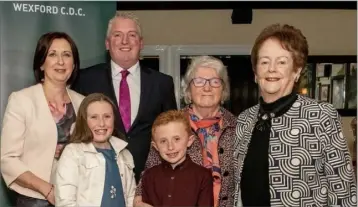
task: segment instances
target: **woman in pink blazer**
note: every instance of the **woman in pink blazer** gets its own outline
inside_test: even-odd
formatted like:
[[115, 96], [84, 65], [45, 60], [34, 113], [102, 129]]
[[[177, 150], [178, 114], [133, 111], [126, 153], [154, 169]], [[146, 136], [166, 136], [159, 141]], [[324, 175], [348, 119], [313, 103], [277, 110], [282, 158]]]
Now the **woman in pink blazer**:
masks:
[[12, 93], [9, 97], [3, 120], [1, 136], [1, 172], [7, 186], [18, 194], [16, 202], [16, 206], [27, 207], [32, 207], [53, 206], [55, 203], [53, 180], [56, 167], [57, 161], [69, 136], [71, 127], [76, 118], [76, 114], [80, 104], [84, 97], [67, 88], [75, 78], [79, 68], [79, 56], [77, 47], [71, 37], [64, 33], [60, 32], [45, 33], [39, 40], [35, 52], [33, 64], [33, 69], [37, 84]]

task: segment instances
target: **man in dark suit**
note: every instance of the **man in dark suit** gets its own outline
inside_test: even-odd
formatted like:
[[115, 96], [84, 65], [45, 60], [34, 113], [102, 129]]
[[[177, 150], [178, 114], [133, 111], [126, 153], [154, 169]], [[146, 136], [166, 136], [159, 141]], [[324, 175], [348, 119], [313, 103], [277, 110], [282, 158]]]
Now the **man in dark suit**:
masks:
[[151, 127], [154, 120], [160, 113], [172, 109], [177, 109], [174, 91], [174, 85], [172, 77], [151, 69], [139, 64], [139, 57], [140, 51], [143, 47], [143, 39], [139, 22], [137, 17], [130, 13], [126, 13], [117, 12], [115, 16], [109, 21], [106, 40], [105, 41], [106, 48], [109, 52], [111, 59], [109, 63], [100, 64], [81, 70], [76, 81], [72, 86], [74, 90], [84, 95], [86, 95], [97, 92], [102, 93], [110, 97], [117, 106], [116, 121], [116, 129], [124, 134], [128, 143], [128, 148], [134, 157], [136, 179], [137, 184], [144, 167], [150, 147], [151, 137]]

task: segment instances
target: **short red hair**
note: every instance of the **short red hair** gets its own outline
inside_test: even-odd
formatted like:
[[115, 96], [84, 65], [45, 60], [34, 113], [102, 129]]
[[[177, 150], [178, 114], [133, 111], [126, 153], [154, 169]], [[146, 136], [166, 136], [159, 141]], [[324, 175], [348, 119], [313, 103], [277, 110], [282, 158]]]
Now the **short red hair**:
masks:
[[186, 113], [182, 111], [176, 110], [168, 110], [170, 111], [163, 112], [157, 116], [157, 117], [153, 123], [152, 128], [152, 139], [154, 138], [154, 134], [156, 129], [160, 126], [168, 124], [174, 122], [182, 123], [184, 125], [185, 129], [190, 136], [192, 133], [189, 121], [189, 115]]

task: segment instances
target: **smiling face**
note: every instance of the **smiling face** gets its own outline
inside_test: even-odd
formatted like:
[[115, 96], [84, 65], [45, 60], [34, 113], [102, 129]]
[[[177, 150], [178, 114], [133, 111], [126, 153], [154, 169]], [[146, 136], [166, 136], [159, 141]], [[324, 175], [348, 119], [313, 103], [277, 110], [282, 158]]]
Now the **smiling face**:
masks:
[[131, 67], [138, 62], [140, 50], [143, 48], [143, 41], [139, 34], [139, 32], [136, 24], [134, 20], [118, 17], [113, 20], [112, 25], [105, 43], [106, 44], [106, 48], [109, 52], [112, 60], [122, 68], [127, 69]]
[[88, 126], [92, 133], [93, 137], [93, 142], [98, 144], [107, 142], [110, 137], [111, 137], [114, 129], [114, 116], [112, 106], [108, 102], [104, 101], [95, 101], [88, 105], [87, 112], [87, 122]]
[[217, 108], [220, 104], [222, 97], [223, 91], [223, 87], [222, 82], [218, 74], [215, 69], [206, 67], [198, 67], [194, 75], [194, 78], [212, 79], [216, 80], [217, 84], [213, 84], [217, 87], [213, 87], [207, 80], [204, 86], [198, 87], [192, 82], [191, 81], [190, 88], [191, 99], [193, 103], [194, 107], [207, 108]]
[[184, 161], [186, 156], [187, 147], [190, 147], [193, 141], [193, 136], [190, 136], [187, 131], [184, 124], [180, 122], [170, 122], [164, 125], [157, 126], [153, 134], [153, 139], [152, 143], [153, 147], [157, 150], [162, 158], [166, 161], [171, 164], [173, 168]]
[[54, 39], [49, 49], [44, 63], [40, 68], [44, 73], [44, 82], [48, 82], [65, 84], [70, 77], [73, 71], [74, 67], [74, 61], [71, 47], [68, 41], [64, 39]]
[[291, 52], [288, 51], [283, 48], [278, 40], [274, 39], [267, 39], [262, 45], [258, 52], [258, 59], [256, 67], [256, 72], [255, 77], [259, 86], [261, 94], [266, 103], [272, 102], [284, 96], [289, 95], [292, 91], [294, 86], [295, 80], [298, 80], [302, 68], [295, 69], [293, 60]]

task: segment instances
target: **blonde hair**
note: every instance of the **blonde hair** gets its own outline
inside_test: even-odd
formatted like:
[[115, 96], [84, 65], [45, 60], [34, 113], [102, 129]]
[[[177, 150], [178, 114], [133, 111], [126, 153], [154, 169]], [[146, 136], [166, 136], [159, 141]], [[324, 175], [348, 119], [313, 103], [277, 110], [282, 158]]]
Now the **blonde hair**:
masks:
[[129, 19], [135, 22], [137, 26], [137, 30], [138, 34], [140, 37], [141, 38], [143, 37], [142, 32], [141, 25], [139, 19], [134, 13], [128, 12], [124, 12], [116, 11], [115, 15], [109, 20], [107, 30], [107, 37], [109, 37], [112, 27], [113, 21], [117, 18]]

